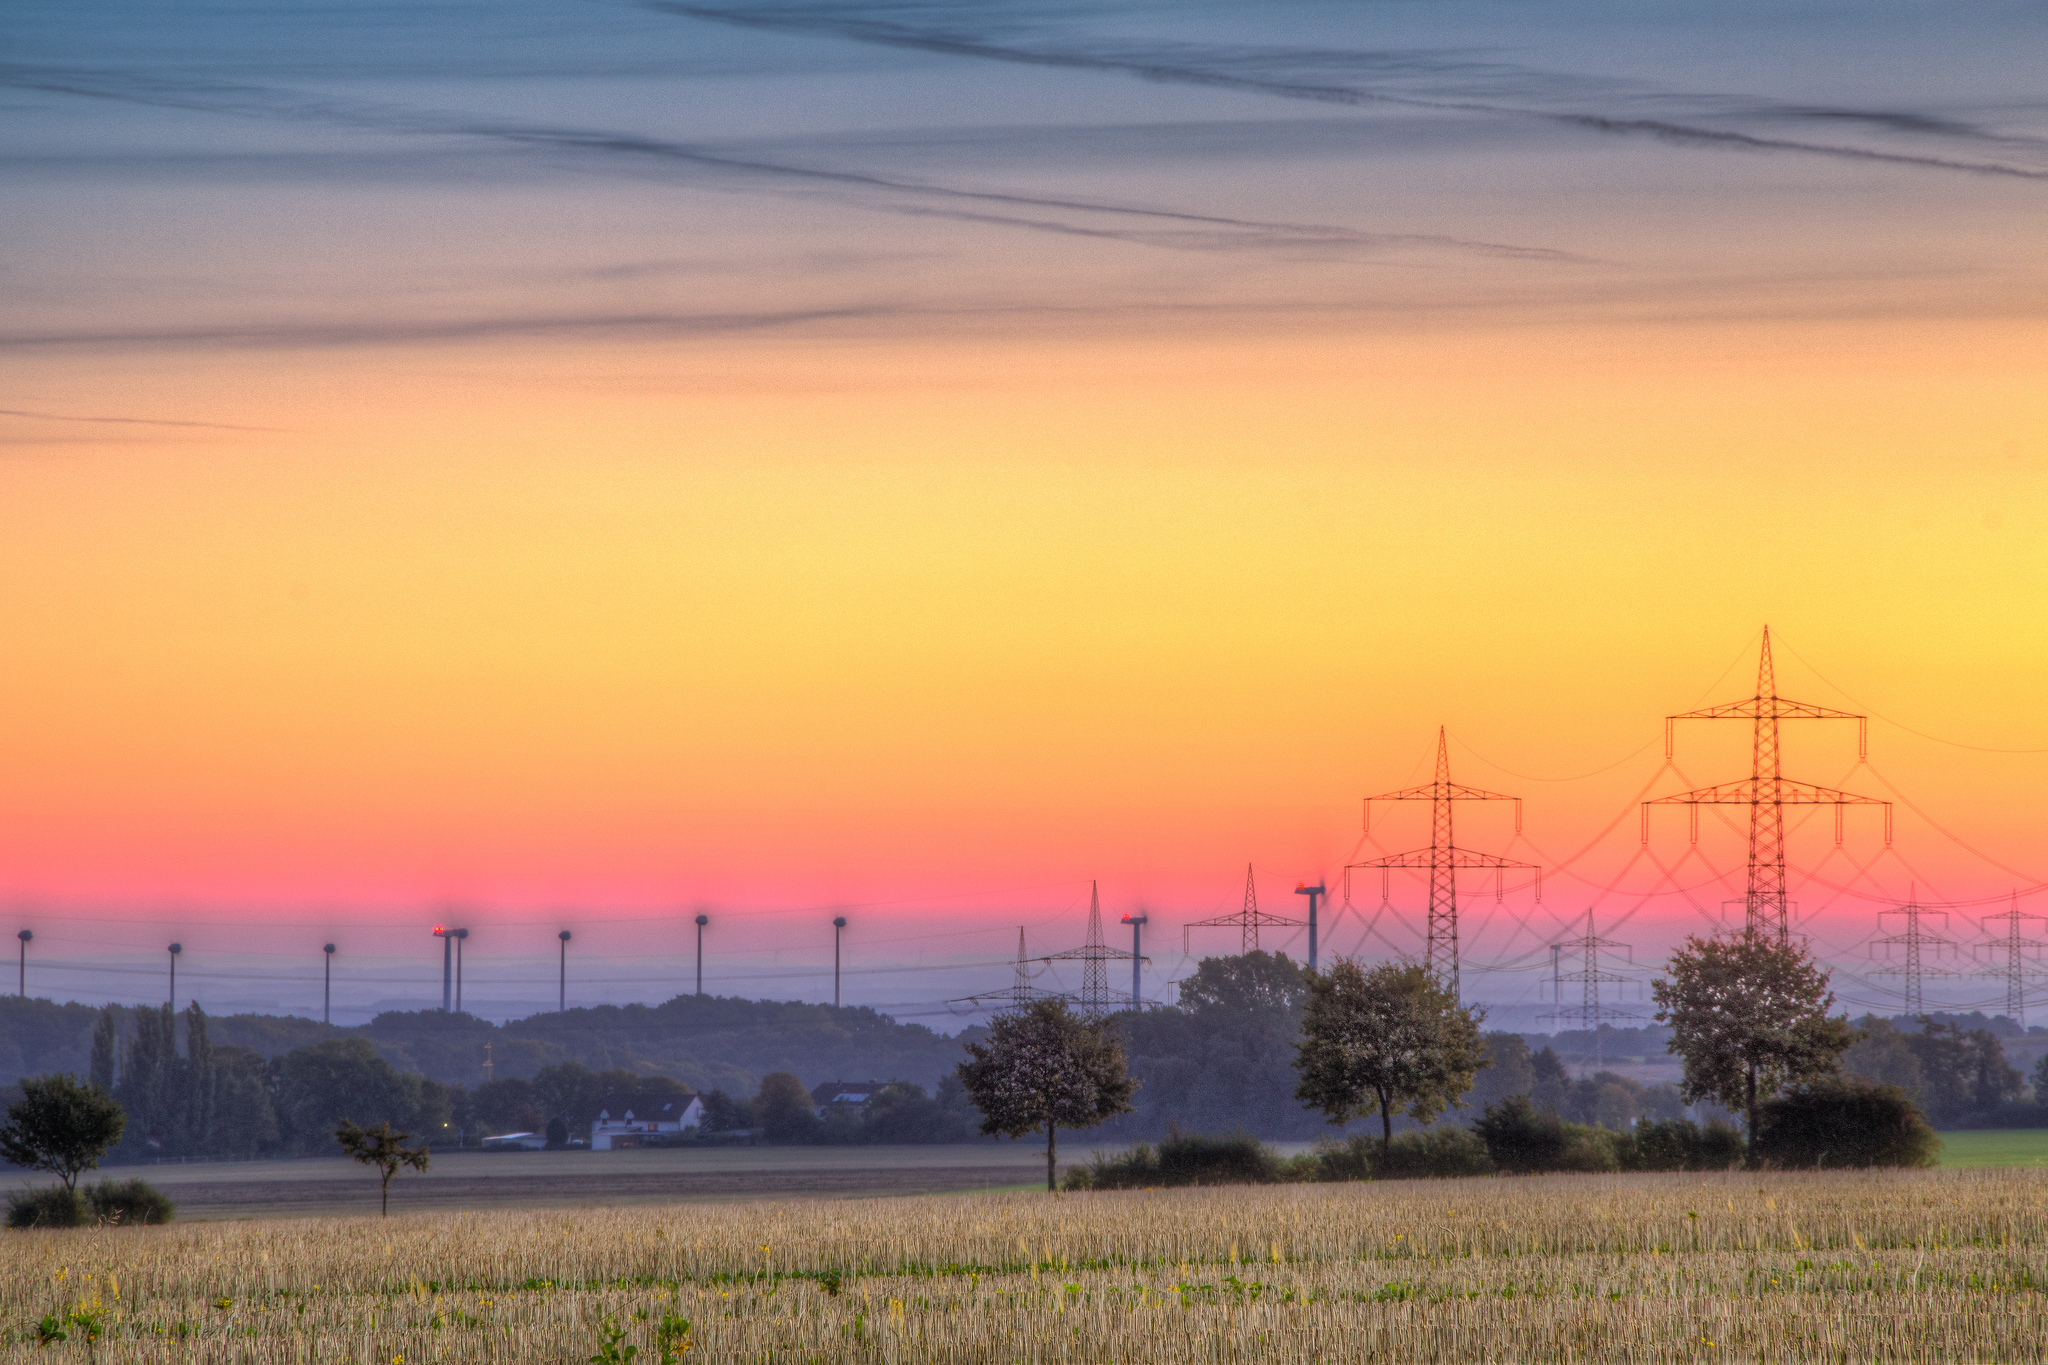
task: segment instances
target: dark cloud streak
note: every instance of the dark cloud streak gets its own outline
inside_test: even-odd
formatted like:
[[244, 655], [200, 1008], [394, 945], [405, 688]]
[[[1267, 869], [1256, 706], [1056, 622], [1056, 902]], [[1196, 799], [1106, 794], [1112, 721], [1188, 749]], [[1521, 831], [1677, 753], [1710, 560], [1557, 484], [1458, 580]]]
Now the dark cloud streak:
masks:
[[186, 420], [141, 418], [120, 416], [98, 416], [63, 414], [24, 410], [0, 409], [0, 417], [45, 421], [180, 428], [188, 428], [255, 433], [284, 433], [287, 429], [266, 427], [244, 426]]
[[[1342, 85], [1280, 80], [1143, 57], [1009, 46], [961, 35], [921, 31], [883, 22], [807, 10], [750, 12], [658, 0], [643, 0], [647, 8], [689, 18], [764, 31], [835, 36], [852, 41], [1004, 63], [1111, 72], [1159, 82], [1238, 90], [1290, 99], [1354, 106], [1378, 105], [1537, 120], [1612, 135], [1649, 136], [1668, 143], [1787, 153], [2025, 180], [2048, 180], [2048, 169], [1943, 156], [1882, 150], [1759, 135], [1668, 120], [1551, 109], [1464, 98], [1406, 95]], [[1897, 113], [1804, 109], [1794, 111], [1806, 117], [1870, 122], [1898, 129], [1991, 139], [1970, 125]]]
[[[1585, 258], [1551, 249], [1433, 234], [1376, 234], [1332, 225], [1260, 220], [1058, 196], [971, 189], [860, 172], [750, 158], [665, 139], [610, 131], [544, 126], [307, 97], [248, 85], [169, 83], [124, 76], [0, 67], [0, 84], [90, 98], [245, 117], [294, 119], [421, 136], [470, 137], [533, 150], [633, 159], [695, 168], [716, 174], [846, 190], [861, 208], [919, 217], [935, 217], [1065, 236], [1082, 236], [1174, 250], [1228, 250], [1311, 247], [1327, 252], [1430, 248], [1519, 259], [1571, 262]], [[916, 200], [935, 200], [1184, 225], [1209, 231], [1161, 233], [940, 208]]]

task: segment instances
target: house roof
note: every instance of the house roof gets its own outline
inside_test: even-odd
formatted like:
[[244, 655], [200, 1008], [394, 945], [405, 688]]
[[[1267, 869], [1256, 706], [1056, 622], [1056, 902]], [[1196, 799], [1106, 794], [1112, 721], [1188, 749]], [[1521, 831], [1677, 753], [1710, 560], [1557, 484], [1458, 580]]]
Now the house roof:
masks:
[[832, 1081], [815, 1086], [811, 1093], [814, 1105], [825, 1106], [836, 1103], [853, 1104], [863, 1103], [879, 1090], [896, 1083], [891, 1081]]
[[617, 1093], [607, 1096], [600, 1107], [599, 1119], [623, 1120], [629, 1113], [638, 1121], [676, 1121], [682, 1119], [691, 1105], [701, 1097], [693, 1093], [680, 1095], [657, 1093]]

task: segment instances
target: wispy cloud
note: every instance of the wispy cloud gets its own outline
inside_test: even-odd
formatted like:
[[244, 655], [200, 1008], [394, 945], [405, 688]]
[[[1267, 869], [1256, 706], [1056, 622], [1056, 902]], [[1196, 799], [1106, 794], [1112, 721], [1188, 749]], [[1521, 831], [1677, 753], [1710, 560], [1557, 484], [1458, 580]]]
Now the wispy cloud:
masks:
[[[754, 29], [841, 39], [987, 61], [1111, 72], [1153, 81], [1235, 89], [1294, 100], [1358, 106], [1377, 105], [1535, 120], [1610, 135], [1651, 137], [1671, 144], [1786, 153], [2024, 180], [2048, 180], [2048, 167], [1998, 160], [1854, 146], [1717, 127], [1704, 122], [1446, 95], [1418, 94], [1312, 77], [1287, 80], [1271, 74], [1272, 68], [1302, 54], [1225, 52], [1182, 43], [1153, 52], [1106, 47], [1090, 50], [1067, 43], [1003, 41], [967, 32], [924, 29], [841, 9], [804, 6], [739, 9], [681, 3], [676, 0], [644, 0], [648, 8], [700, 20]], [[1984, 145], [2035, 146], [2039, 140], [1995, 135], [1969, 123], [1906, 112], [1753, 104], [1745, 112], [1760, 116], [1790, 116], [1824, 122], [1861, 123]], [[1447, 63], [1441, 54], [1368, 54], [1368, 62], [1386, 74], [1471, 73], [1472, 63]], [[1325, 62], [1352, 54], [1314, 54]]]
[[279, 433], [287, 429], [281, 428], [236, 425], [189, 420], [69, 414], [13, 409], [0, 409], [0, 417], [39, 421], [165, 428], [188, 428], [255, 433]]
[[863, 208], [906, 216], [935, 217], [1052, 235], [1089, 237], [1169, 250], [1194, 251], [1276, 250], [1360, 254], [1420, 248], [1564, 263], [1585, 258], [1550, 248], [1441, 234], [1377, 233], [1336, 225], [1209, 214], [1158, 206], [1052, 194], [1029, 194], [761, 158], [730, 150], [627, 132], [515, 121], [319, 96], [247, 84], [177, 81], [125, 74], [0, 66], [0, 85], [99, 99], [255, 118], [283, 118], [439, 138], [471, 138], [578, 160], [664, 166], [731, 187], [734, 181], [831, 193]]

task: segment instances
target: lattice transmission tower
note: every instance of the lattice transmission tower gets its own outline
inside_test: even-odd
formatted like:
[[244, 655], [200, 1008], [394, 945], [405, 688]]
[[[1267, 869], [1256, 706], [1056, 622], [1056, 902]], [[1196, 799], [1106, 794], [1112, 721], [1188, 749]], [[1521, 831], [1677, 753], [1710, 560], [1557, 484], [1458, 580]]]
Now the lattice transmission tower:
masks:
[[1189, 931], [1196, 927], [1239, 927], [1241, 931], [1241, 953], [1259, 951], [1261, 927], [1303, 927], [1304, 922], [1283, 917], [1260, 910], [1257, 900], [1253, 867], [1248, 863], [1243, 903], [1239, 912], [1191, 922], [1184, 926], [1184, 952], [1187, 948]]
[[[1954, 975], [1951, 971], [1925, 965], [1930, 954], [1938, 960], [1943, 952], [1958, 949], [1954, 941], [1923, 928], [1922, 919], [1940, 918], [1946, 928], [1947, 911], [1925, 909], [1910, 895], [1908, 902], [1894, 909], [1879, 911], [1881, 929], [1884, 916], [1904, 916], [1904, 927], [1900, 932], [1872, 940], [1871, 949], [1885, 949], [1888, 964], [1867, 973], [1873, 977], [1900, 977], [1903, 982], [1904, 1014], [1916, 1018], [1925, 1013], [1923, 982], [1927, 976], [1946, 977]], [[1892, 958], [1893, 949], [1898, 950], [1900, 957]]]
[[1654, 805], [1685, 805], [1689, 808], [1691, 841], [1697, 845], [1699, 805], [1747, 805], [1750, 811], [1747, 880], [1745, 895], [1745, 932], [1773, 934], [1781, 943], [1789, 939], [1784, 806], [1834, 804], [1836, 844], [1843, 839], [1843, 809], [1850, 805], [1884, 807], [1885, 845], [1891, 844], [1891, 802], [1786, 779], [1781, 774], [1779, 725], [1787, 719], [1852, 719], [1859, 722], [1858, 758], [1867, 757], [1867, 716], [1780, 698], [1776, 692], [1768, 626], [1763, 631], [1756, 694], [1751, 698], [1666, 717], [1666, 760], [1673, 756], [1674, 722], [1686, 719], [1750, 719], [1753, 723], [1752, 774], [1745, 779], [1643, 802], [1641, 840], [1649, 840], [1649, 808]]
[[1121, 1002], [1110, 988], [1107, 961], [1135, 961], [1136, 953], [1110, 947], [1104, 942], [1102, 921], [1097, 884], [1091, 881], [1091, 898], [1086, 941], [1082, 947], [1048, 955], [1044, 960], [1049, 962], [1075, 960], [1082, 962], [1082, 985], [1074, 997], [1080, 1012], [1098, 1018], [1120, 1007]]
[[[2048, 952], [2048, 942], [2025, 937], [2024, 921], [2048, 921], [2048, 917], [2019, 911], [2015, 892], [2008, 912], [1984, 917], [1980, 924], [1990, 942], [1979, 946], [1980, 960], [1988, 959], [1987, 968], [1976, 975], [2004, 979], [2006, 983], [2006, 1015], [2016, 1024], [2024, 1025], [2025, 990], [2028, 977], [2039, 973], [2028, 971], [2029, 963], [2039, 963], [2041, 953]], [[2007, 928], [2002, 936], [1993, 936], [1992, 924], [2003, 921]]]
[[1459, 947], [1457, 913], [1457, 870], [1475, 868], [1494, 869], [1499, 876], [1506, 869], [1536, 870], [1537, 865], [1457, 847], [1454, 837], [1454, 806], [1459, 801], [1514, 802], [1516, 834], [1521, 832], [1521, 798], [1459, 785], [1450, 780], [1445, 730], [1440, 726], [1434, 778], [1430, 783], [1368, 797], [1364, 804], [1365, 832], [1369, 834], [1372, 801], [1428, 801], [1432, 803], [1432, 838], [1429, 847], [1346, 865], [1350, 868], [1409, 869], [1428, 870], [1429, 888], [1424, 966], [1456, 996], [1459, 990]]
[[[1636, 979], [1630, 975], [1603, 969], [1602, 961], [1618, 955], [1632, 967], [1631, 945], [1602, 938], [1595, 931], [1593, 908], [1588, 907], [1585, 934], [1553, 945], [1553, 977], [1558, 1009], [1539, 1017], [1539, 1022], [1574, 1023], [1593, 1034], [1595, 1065], [1602, 1063], [1601, 1025], [1621, 1021], [1640, 1023], [1640, 1015], [1617, 1004], [1609, 1004], [1599, 997], [1602, 984], [1620, 985]], [[1582, 1003], [1571, 1007], [1562, 1005], [1562, 989], [1565, 982], [1581, 983]], [[1573, 972], [1561, 972], [1558, 961], [1562, 953], [1576, 953], [1580, 966]]]
[[[1026, 954], [1025, 927], [1019, 926], [1018, 950], [1015, 965], [1015, 978], [1012, 986], [946, 1001], [958, 1014], [969, 1014], [981, 1009], [993, 1009], [997, 1012], [1021, 1008], [1039, 999], [1074, 999], [1063, 992], [1045, 990], [1032, 984], [1032, 978], [1043, 969], [1044, 958], [1030, 959]], [[1033, 962], [1042, 964], [1034, 969]]]

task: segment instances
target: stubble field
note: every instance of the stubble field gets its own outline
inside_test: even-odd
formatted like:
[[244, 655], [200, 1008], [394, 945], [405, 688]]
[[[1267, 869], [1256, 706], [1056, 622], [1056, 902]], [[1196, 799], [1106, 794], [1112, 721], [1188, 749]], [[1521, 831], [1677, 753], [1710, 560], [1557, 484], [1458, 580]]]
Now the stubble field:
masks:
[[1, 1361], [37, 1359], [374, 1362], [627, 1360], [804, 1361], [1808, 1360], [2039, 1360], [2047, 1357], [2048, 1172], [1988, 1170], [1881, 1173], [1588, 1176], [1065, 1195], [1021, 1194], [235, 1222], [8, 1236], [0, 1244]]

